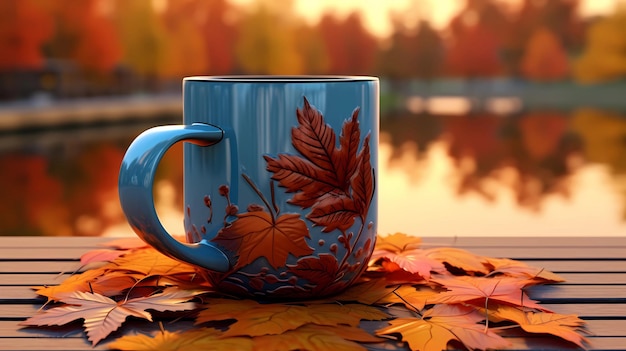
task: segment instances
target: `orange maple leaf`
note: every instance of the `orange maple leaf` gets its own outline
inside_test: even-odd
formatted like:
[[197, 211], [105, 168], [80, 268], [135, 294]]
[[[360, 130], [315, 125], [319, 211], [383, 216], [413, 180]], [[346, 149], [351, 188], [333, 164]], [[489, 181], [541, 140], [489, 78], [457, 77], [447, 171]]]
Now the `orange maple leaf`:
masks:
[[488, 259], [484, 256], [478, 255], [463, 249], [448, 247], [438, 247], [424, 250], [424, 255], [440, 262], [444, 262], [452, 266], [462, 270], [466, 273], [478, 273], [481, 275], [485, 275], [491, 272]]
[[199, 313], [195, 323], [233, 319], [237, 320], [224, 333], [224, 337], [237, 336], [254, 336], [282, 334], [286, 331], [295, 329], [308, 324], [326, 325], [331, 326], [344, 325], [357, 326], [361, 320], [380, 320], [390, 317], [376, 307], [357, 304], [320, 304], [302, 305], [275, 303], [259, 303], [253, 300], [215, 299], [208, 300], [204, 310]]
[[183, 274], [193, 274], [197, 271], [194, 266], [168, 257], [151, 247], [133, 251], [113, 261], [111, 266], [106, 267], [111, 270], [134, 272], [139, 273], [145, 276], [165, 276]]
[[421, 247], [422, 242], [421, 238], [414, 236], [408, 235], [404, 233], [394, 233], [394, 234], [383, 236], [378, 236], [375, 246], [375, 250], [383, 251], [387, 251], [393, 253], [398, 253], [409, 250], [418, 249]]
[[283, 214], [274, 218], [273, 214], [266, 211], [255, 211], [237, 214], [237, 219], [228, 226], [222, 228], [213, 240], [228, 249], [238, 253], [239, 257], [235, 269], [248, 265], [260, 257], [265, 257], [271, 266], [277, 269], [285, 265], [290, 253], [297, 257], [308, 255], [314, 251], [307, 243], [305, 238], [310, 238], [309, 232], [305, 222], [301, 219], [299, 214]]
[[495, 317], [515, 322], [525, 331], [531, 333], [545, 333], [558, 336], [579, 346], [584, 349], [587, 341], [579, 332], [584, 327], [585, 321], [579, 318], [575, 315], [565, 315], [554, 313], [528, 311], [524, 311], [512, 306], [500, 305], [494, 310], [490, 309], [488, 312], [490, 317]]
[[484, 317], [473, 308], [467, 306], [442, 304], [444, 305], [436, 305], [431, 309], [425, 312], [422, 318], [398, 318], [389, 322], [390, 326], [377, 330], [375, 334], [380, 335], [401, 334], [401, 340], [408, 343], [412, 350], [429, 351], [437, 351], [446, 350], [449, 342], [455, 340], [462, 342], [469, 350], [480, 349], [499, 349], [509, 346], [509, 342], [493, 332], [485, 329], [484, 325], [478, 324]]
[[440, 304], [473, 303], [481, 306], [490, 301], [497, 301], [517, 306], [527, 307], [542, 310], [546, 310], [535, 301], [530, 299], [522, 289], [531, 283], [529, 280], [510, 277], [496, 277], [492, 278], [478, 277], [459, 276], [457, 277], [444, 277], [431, 279], [431, 282], [439, 284], [446, 288], [447, 290], [428, 300], [428, 304]]
[[166, 351], [195, 350], [230, 351], [234, 350], [241, 351], [253, 351], [253, 341], [249, 338], [241, 337], [223, 338], [221, 331], [211, 328], [199, 328], [176, 332], [163, 331], [153, 336], [141, 334], [137, 335], [126, 335], [108, 344], [109, 348], [124, 351], [151, 351], [155, 350]]
[[58, 301], [67, 294], [76, 291], [90, 291], [89, 283], [98, 277], [104, 274], [105, 270], [101, 269], [95, 269], [89, 270], [80, 274], [73, 275], [66, 279], [58, 285], [43, 287], [36, 287], [36, 293], [43, 296], [47, 297], [49, 301]]
[[253, 338], [254, 350], [297, 350], [320, 351], [334, 350], [341, 351], [363, 351], [367, 350], [365, 347], [355, 342], [382, 342], [383, 340], [372, 335], [359, 328], [347, 326], [324, 326], [308, 324], [294, 330], [290, 330], [278, 335], [266, 335]]
[[187, 291], [174, 288], [169, 288], [158, 294], [118, 302], [108, 297], [96, 293], [80, 292], [70, 293], [59, 300], [67, 305], [44, 310], [20, 324], [24, 326], [63, 325], [78, 319], [84, 319], [84, 326], [90, 341], [94, 345], [114, 331], [118, 329], [128, 316], [132, 316], [152, 321], [152, 315], [145, 310], [150, 309], [158, 311], [178, 311], [195, 309], [196, 305], [192, 302], [187, 302], [202, 291]]

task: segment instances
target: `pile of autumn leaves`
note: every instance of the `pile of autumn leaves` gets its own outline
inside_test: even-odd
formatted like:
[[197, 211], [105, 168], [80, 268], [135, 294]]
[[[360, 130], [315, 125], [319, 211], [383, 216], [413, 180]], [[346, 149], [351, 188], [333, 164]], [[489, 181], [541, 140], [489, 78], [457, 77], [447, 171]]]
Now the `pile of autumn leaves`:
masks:
[[88, 252], [81, 259], [82, 263], [99, 266], [67, 279], [59, 285], [39, 288], [36, 293], [48, 297], [49, 304], [34, 316], [23, 322], [23, 326], [40, 326], [63, 325], [81, 319], [89, 340], [95, 345], [120, 328], [130, 316], [156, 323], [154, 316], [169, 322], [158, 322], [161, 330], [152, 334], [121, 332], [119, 337], [108, 344], [111, 349], [128, 350], [335, 350], [365, 350], [365, 343], [376, 349], [376, 343], [405, 342], [411, 350], [444, 350], [449, 345], [471, 349], [504, 349], [511, 344], [499, 334], [505, 329], [520, 328], [526, 333], [550, 334], [584, 348], [584, 321], [573, 315], [562, 315], [548, 311], [526, 296], [524, 289], [532, 285], [563, 281], [557, 275], [517, 261], [480, 256], [464, 250], [449, 247], [421, 249], [419, 239], [402, 234], [379, 237], [369, 268], [362, 279], [340, 295], [310, 301], [290, 302], [263, 302], [226, 296], [215, 291], [194, 267], [171, 259], [135, 239], [110, 242], [109, 247]]

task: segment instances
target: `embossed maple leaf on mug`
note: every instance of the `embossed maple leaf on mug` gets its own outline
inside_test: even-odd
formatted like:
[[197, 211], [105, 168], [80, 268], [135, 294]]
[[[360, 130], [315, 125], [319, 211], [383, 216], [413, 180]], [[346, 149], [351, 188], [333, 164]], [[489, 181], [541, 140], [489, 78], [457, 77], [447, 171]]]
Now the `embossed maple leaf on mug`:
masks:
[[[344, 122], [337, 147], [335, 133], [331, 126], [325, 123], [323, 116], [304, 98], [303, 108], [296, 111], [298, 126], [292, 128], [291, 143], [299, 154], [280, 154], [276, 157], [264, 156], [268, 171], [274, 174], [271, 178], [293, 195], [288, 203], [311, 211], [305, 217], [325, 233], [339, 232], [338, 236], [330, 240], [330, 252], [310, 256], [315, 250], [308, 245], [305, 238], [310, 238], [307, 226], [298, 213], [281, 214], [274, 198], [274, 187], [271, 183], [271, 204], [245, 173], [244, 178], [266, 206], [250, 205], [247, 212], [236, 214], [236, 219], [223, 227], [212, 241], [238, 253], [238, 259], [233, 269], [239, 269], [253, 262], [260, 257], [265, 257], [274, 270], [286, 265], [289, 254], [299, 258], [296, 264], [287, 266], [294, 289], [282, 289], [286, 295], [297, 296], [300, 288], [295, 286], [298, 279], [306, 279], [315, 295], [332, 293], [345, 287], [349, 282], [339, 280], [348, 272], [360, 271], [366, 267], [360, 262], [350, 265], [347, 259], [352, 255], [360, 259], [374, 243], [368, 239], [362, 247], [357, 247], [361, 235], [368, 226], [366, 219], [374, 194], [375, 183], [374, 170], [370, 162], [369, 134], [364, 138], [362, 147], [358, 118], [360, 109], [356, 107], [351, 117]], [[280, 282], [281, 277], [271, 274], [250, 274], [249, 286], [261, 288], [265, 283]], [[338, 245], [342, 245], [345, 251], [341, 261], [337, 259]], [[357, 219], [361, 220], [357, 233], [349, 231]], [[323, 247], [326, 243], [322, 238], [318, 244]]]

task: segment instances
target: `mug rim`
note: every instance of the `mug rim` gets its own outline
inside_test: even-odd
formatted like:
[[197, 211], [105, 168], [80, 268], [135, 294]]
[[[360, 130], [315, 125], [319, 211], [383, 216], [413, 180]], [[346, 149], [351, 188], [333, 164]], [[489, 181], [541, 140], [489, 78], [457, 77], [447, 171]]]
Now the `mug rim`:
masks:
[[219, 82], [226, 82], [230, 83], [243, 82], [274, 83], [322, 83], [343, 82], [366, 81], [379, 81], [378, 77], [371, 76], [345, 75], [221, 75], [219, 76], [194, 76], [184, 77], [182, 81], [196, 81]]

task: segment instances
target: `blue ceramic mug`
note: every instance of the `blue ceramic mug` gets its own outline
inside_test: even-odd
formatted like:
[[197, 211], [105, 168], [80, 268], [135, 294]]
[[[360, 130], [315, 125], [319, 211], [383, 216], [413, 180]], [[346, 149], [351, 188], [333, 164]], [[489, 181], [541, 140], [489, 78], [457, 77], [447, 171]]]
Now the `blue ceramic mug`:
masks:
[[[139, 237], [164, 254], [205, 269], [214, 286], [227, 293], [249, 296], [307, 298], [329, 295], [341, 291], [357, 278], [366, 267], [374, 246], [377, 230], [377, 209], [376, 178], [379, 114], [379, 81], [372, 77], [318, 77], [242, 76], [238, 77], [190, 77], [183, 80], [183, 125], [153, 127], [139, 135], [128, 148], [122, 163], [119, 178], [119, 192], [122, 208], [130, 224]], [[184, 203], [186, 243], [176, 240], [162, 226], [155, 211], [153, 193], [154, 175], [160, 160], [168, 148], [179, 141], [184, 141]]]

